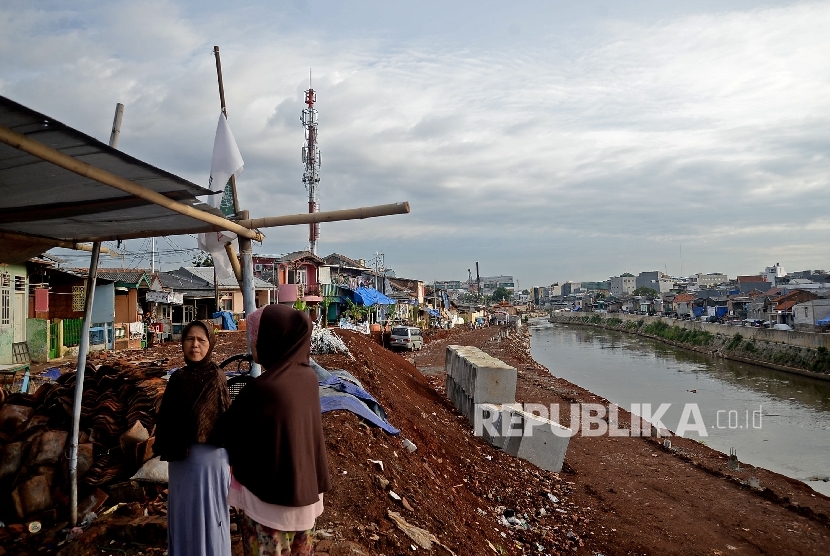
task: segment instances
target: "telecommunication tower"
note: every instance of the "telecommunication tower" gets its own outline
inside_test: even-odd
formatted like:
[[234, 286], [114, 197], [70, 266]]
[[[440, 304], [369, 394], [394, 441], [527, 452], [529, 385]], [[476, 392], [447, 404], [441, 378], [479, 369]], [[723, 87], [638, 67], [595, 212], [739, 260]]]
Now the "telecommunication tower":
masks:
[[[311, 85], [311, 75], [310, 78], [310, 88], [305, 91], [305, 103], [307, 107], [303, 109], [300, 120], [305, 130], [305, 144], [302, 149], [302, 160], [305, 166], [303, 177], [303, 182], [308, 193], [309, 214], [319, 212], [319, 194], [318, 190], [320, 179], [318, 173], [321, 164], [321, 160], [318, 142], [317, 128], [318, 124], [317, 111], [314, 107], [316, 100], [316, 94]], [[319, 223], [311, 223], [309, 231], [309, 249], [315, 256], [317, 253], [317, 243], [319, 236]]]

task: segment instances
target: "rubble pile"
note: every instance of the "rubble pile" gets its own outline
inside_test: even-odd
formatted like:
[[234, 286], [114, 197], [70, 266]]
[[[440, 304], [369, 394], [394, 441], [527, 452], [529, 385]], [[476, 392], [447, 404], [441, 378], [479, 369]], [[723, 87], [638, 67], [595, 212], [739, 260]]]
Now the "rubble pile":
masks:
[[339, 353], [348, 354], [349, 351], [342, 339], [338, 336], [332, 330], [315, 325], [312, 332], [311, 341], [311, 354], [328, 354]]
[[[63, 373], [56, 381], [44, 383], [34, 394], [3, 394], [0, 398], [0, 520], [6, 523], [26, 521], [54, 522], [59, 515], [63, 516], [68, 506], [68, 455], [76, 372]], [[98, 487], [128, 477], [151, 457], [155, 417], [167, 382], [161, 377], [168, 371], [152, 363], [137, 364], [124, 360], [115, 360], [96, 368], [88, 366], [85, 375], [81, 412], [78, 457], [79, 501], [90, 495], [97, 501], [104, 502]]]

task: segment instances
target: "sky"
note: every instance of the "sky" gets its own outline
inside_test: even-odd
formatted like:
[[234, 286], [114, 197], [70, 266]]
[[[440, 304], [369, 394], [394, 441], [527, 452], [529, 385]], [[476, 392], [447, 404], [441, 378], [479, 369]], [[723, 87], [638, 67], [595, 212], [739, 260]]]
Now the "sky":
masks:
[[[3, 0], [0, 9], [0, 94], [107, 142], [116, 102], [126, 105], [119, 150], [207, 187], [219, 102], [213, 45], [220, 46], [229, 121], [246, 165], [238, 181], [240, 205], [256, 217], [307, 212], [307, 195], [302, 183], [303, 129], [299, 121], [311, 69], [319, 114], [321, 211], [408, 201], [411, 214], [322, 225], [318, 254], [339, 253], [368, 260], [381, 252], [396, 275], [427, 280], [465, 279], [478, 260], [482, 276], [513, 274], [522, 288], [565, 281], [602, 280], [621, 273], [660, 270], [676, 276], [700, 273], [752, 274], [778, 262], [788, 271], [830, 268], [830, 64], [830, 2], [466, 2], [342, 1], [193, 2], [166, 0], [94, 1]], [[256, 253], [284, 253], [307, 248], [308, 226], [270, 229]], [[196, 239], [183, 236], [156, 240], [164, 270], [191, 258]], [[129, 241], [123, 265], [148, 267], [149, 242]], [[118, 266], [123, 261], [105, 258], [103, 265]], [[68, 256], [70, 263], [84, 265], [82, 257]]]

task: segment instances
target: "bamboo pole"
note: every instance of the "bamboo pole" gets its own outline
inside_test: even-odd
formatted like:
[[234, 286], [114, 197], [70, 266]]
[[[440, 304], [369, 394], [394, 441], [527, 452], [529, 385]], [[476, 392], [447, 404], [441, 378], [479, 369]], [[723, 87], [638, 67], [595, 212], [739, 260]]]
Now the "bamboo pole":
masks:
[[0, 141], [20, 150], [75, 173], [128, 193], [189, 217], [213, 225], [220, 229], [231, 231], [242, 237], [259, 241], [263, 241], [264, 237], [261, 233], [248, 229], [226, 219], [172, 200], [165, 196], [128, 180], [74, 158], [5, 127], [0, 125]]
[[227, 242], [224, 246], [232, 267], [235, 276], [238, 282], [243, 283], [243, 276], [241, 267], [238, 259], [235, 252], [232, 242]]
[[238, 224], [247, 228], [264, 228], [324, 222], [362, 219], [383, 216], [399, 214], [406, 214], [410, 212], [409, 202], [399, 202], [390, 204], [341, 210], [268, 217], [255, 219], [239, 219]]
[[[42, 243], [49, 246], [44, 249], [55, 247], [91, 252], [93, 248], [92, 245], [56, 239], [4, 231], [0, 231], [0, 239], [7, 239], [17, 241], [21, 241]], [[109, 254], [113, 257], [119, 256], [119, 253], [104, 246], [100, 246], [100, 252]]]

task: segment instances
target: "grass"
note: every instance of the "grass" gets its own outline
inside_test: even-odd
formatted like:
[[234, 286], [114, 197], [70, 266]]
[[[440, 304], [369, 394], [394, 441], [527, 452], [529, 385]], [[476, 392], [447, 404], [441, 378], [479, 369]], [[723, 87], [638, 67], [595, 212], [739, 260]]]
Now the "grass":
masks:
[[739, 333], [736, 333], [729, 342], [726, 346], [726, 350], [733, 350], [739, 348], [743, 340], [743, 336]]
[[708, 332], [697, 330], [689, 330], [681, 328], [677, 326], [670, 326], [666, 323], [662, 321], [656, 321], [643, 328], [644, 333], [657, 336], [665, 339], [682, 343], [694, 345], [708, 345], [713, 341], [714, 335]]

